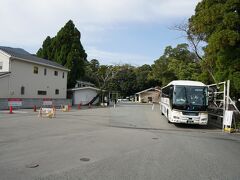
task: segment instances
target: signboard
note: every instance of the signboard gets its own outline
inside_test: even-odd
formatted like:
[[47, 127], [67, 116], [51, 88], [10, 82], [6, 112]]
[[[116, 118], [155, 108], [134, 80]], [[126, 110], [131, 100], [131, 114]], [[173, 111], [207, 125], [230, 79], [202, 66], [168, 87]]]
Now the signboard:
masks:
[[51, 106], [52, 104], [52, 99], [43, 99], [43, 105], [46, 106]]
[[10, 106], [17, 107], [22, 106], [22, 99], [16, 98], [9, 98], [8, 101], [8, 106]]
[[231, 126], [232, 122], [233, 111], [226, 110], [224, 115], [223, 124], [225, 126]]

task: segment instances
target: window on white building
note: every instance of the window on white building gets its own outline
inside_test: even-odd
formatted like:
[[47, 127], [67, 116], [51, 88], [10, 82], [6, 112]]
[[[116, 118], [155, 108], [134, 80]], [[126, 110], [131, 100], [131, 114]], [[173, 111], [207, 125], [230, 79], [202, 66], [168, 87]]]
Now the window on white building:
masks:
[[47, 95], [47, 91], [38, 90], [38, 95]]
[[56, 95], [60, 94], [59, 93], [59, 89], [56, 89], [55, 92]]
[[38, 74], [38, 67], [34, 66], [33, 72], [34, 74]]
[[54, 71], [54, 75], [57, 76], [58, 76], [58, 71]]
[[21, 88], [21, 95], [24, 95], [25, 93], [25, 87], [23, 85]]
[[65, 75], [63, 71], [62, 78], [64, 78], [64, 74]]
[[45, 67], [44, 71], [44, 75], [47, 75], [47, 69]]
[[3, 68], [3, 62], [0, 62], [0, 70], [4, 69]]

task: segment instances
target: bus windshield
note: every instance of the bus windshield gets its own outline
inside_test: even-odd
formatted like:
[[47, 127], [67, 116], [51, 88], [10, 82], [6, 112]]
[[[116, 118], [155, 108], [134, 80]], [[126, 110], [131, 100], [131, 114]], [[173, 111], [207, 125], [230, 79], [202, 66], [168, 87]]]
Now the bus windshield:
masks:
[[187, 110], [206, 110], [207, 104], [207, 87], [189, 86], [175, 86], [173, 94], [173, 107], [178, 109]]

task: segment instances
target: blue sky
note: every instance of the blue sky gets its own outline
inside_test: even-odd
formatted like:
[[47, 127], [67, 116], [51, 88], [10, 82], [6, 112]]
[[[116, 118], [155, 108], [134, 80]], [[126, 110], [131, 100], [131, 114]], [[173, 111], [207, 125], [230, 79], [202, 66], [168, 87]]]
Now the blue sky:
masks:
[[169, 45], [174, 46], [180, 43], [186, 42], [181, 33], [168, 29], [173, 25], [181, 23], [189, 18], [194, 12], [195, 7], [200, 0], [123, 0], [119, 1], [111, 0], [20, 0], [1, 0], [0, 20], [1, 22], [0, 35], [0, 46], [20, 47], [34, 54], [41, 46], [43, 41], [48, 35], [52, 37], [63, 27], [68, 20], [72, 19], [76, 26], [80, 31], [82, 36], [81, 41], [88, 55], [88, 60], [95, 58], [99, 60], [101, 64], [118, 64], [129, 63], [133, 65], [152, 64], [156, 59], [162, 55], [165, 47]]
[[[170, 25], [165, 24], [164, 26], [160, 24], [161, 25], [155, 24], [146, 25], [138, 24], [132, 24], [130, 25], [126, 25], [126, 29], [117, 29], [109, 31], [108, 34], [100, 34], [103, 40], [96, 43], [99, 48], [100, 46], [102, 51], [111, 52], [117, 56], [119, 53], [119, 57], [115, 57], [115, 59], [110, 58], [106, 57], [106, 61], [111, 64], [117, 63], [123, 63], [128, 62], [134, 65], [144, 64], [142, 63], [152, 64], [154, 60], [155, 60], [162, 55], [166, 46], [170, 45], [174, 46], [179, 43], [186, 42], [184, 38], [182, 38], [182, 34], [169, 29]], [[90, 46], [91, 48], [91, 44], [89, 42]], [[85, 43], [88, 44], [88, 42]], [[95, 57], [98, 58], [98, 56]]]

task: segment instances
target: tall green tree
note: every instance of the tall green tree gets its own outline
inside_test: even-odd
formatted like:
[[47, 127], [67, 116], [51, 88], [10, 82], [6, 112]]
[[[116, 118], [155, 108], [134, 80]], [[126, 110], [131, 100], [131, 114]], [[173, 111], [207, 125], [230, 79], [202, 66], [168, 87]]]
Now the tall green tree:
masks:
[[141, 90], [147, 89], [151, 87], [159, 86], [159, 83], [156, 81], [152, 79], [151, 79], [150, 75], [152, 70], [152, 67], [149, 65], [148, 64], [144, 64], [144, 65], [135, 68], [136, 80], [136, 90], [139, 91], [143, 91]]
[[219, 1], [213, 0], [203, 0], [196, 6], [195, 13], [189, 20], [189, 28], [192, 33], [196, 35], [200, 35], [207, 44], [204, 50], [205, 52], [205, 62], [203, 65], [214, 69], [214, 75], [217, 81], [224, 81], [230, 78], [232, 86], [232, 93], [240, 97], [240, 0], [223, 0]]
[[196, 56], [193, 52], [189, 51], [188, 46], [187, 44], [180, 44], [173, 48], [170, 46], [166, 46], [164, 53], [160, 58], [156, 60], [152, 66], [152, 70], [151, 77], [152, 78], [159, 82], [160, 85], [163, 86], [169, 83], [170, 81], [179, 79], [184, 80], [198, 80], [200, 72], [201, 72], [200, 68], [200, 64], [199, 64]]
[[82, 80], [91, 82], [96, 85], [97, 85], [98, 81], [98, 78], [97, 73], [99, 69], [100, 65], [99, 61], [97, 59], [94, 59], [90, 60], [90, 61], [86, 63], [85, 70], [85, 74], [83, 78], [82, 79]]
[[116, 74], [111, 82], [114, 83], [115, 90], [116, 90], [120, 91], [122, 96], [126, 97], [127, 96], [132, 95], [137, 92], [137, 85], [136, 80], [135, 67], [128, 64], [123, 64], [125, 65], [117, 66], [116, 69]]
[[52, 52], [51, 44], [52, 40], [50, 36], [47, 36], [47, 37], [43, 42], [42, 48], [39, 49], [37, 53], [37, 56], [42, 58], [51, 60], [51, 56]]
[[83, 79], [83, 80], [92, 82], [93, 83], [99, 88], [102, 90], [110, 90], [108, 91], [114, 90], [110, 88], [112, 81], [117, 72], [117, 68], [115, 66], [109, 65], [100, 65], [99, 61], [96, 59], [92, 59], [91, 61], [87, 63], [86, 68], [86, 73]]
[[84, 76], [85, 72], [85, 65], [87, 62], [87, 55], [82, 45], [80, 40], [81, 36], [80, 32], [75, 26], [72, 20], [69, 20], [64, 27], [60, 29], [60, 30], [55, 37], [51, 38], [49, 36], [45, 39], [43, 43], [42, 48], [38, 49], [37, 56], [47, 59], [55, 61], [69, 69], [70, 69], [70, 71], [68, 75], [68, 88], [73, 87], [75, 86], [76, 80], [77, 80]]

